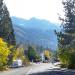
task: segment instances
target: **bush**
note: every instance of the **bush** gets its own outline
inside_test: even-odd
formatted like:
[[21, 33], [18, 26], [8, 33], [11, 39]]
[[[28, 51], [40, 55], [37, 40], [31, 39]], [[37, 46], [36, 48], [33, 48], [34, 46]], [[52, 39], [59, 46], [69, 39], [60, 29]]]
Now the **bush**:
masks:
[[68, 66], [69, 69], [75, 69], [75, 52], [72, 52], [70, 55], [70, 62]]
[[1, 37], [0, 40], [0, 70], [4, 70], [2, 69], [6, 68], [8, 61], [8, 56], [10, 53], [10, 51], [8, 47], [6, 41], [5, 43]]
[[60, 67], [63, 68], [67, 68], [67, 65], [65, 64], [61, 64]]
[[67, 50], [63, 50], [65, 51], [59, 54], [59, 56], [60, 60], [62, 64], [61, 63], [61, 67], [65, 67], [71, 69], [75, 69], [75, 52], [71, 50], [65, 49]]
[[30, 64], [30, 62], [27, 56], [24, 56], [24, 59], [21, 61], [23, 61], [23, 65], [25, 65], [25, 66]]

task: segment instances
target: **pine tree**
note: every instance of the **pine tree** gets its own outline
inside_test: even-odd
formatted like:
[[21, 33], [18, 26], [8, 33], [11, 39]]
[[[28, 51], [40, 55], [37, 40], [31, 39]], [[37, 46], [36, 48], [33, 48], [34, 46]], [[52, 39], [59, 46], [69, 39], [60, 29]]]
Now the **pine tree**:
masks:
[[9, 13], [6, 6], [3, 1], [4, 0], [0, 0], [0, 37], [4, 39], [9, 45], [12, 44], [10, 45], [15, 45], [15, 41], [14, 32], [12, 25], [11, 19], [9, 15]]
[[28, 49], [28, 54], [27, 55], [30, 61], [35, 61], [40, 59], [40, 58], [35, 48], [31, 46], [29, 46]]
[[63, 26], [63, 30], [59, 33], [58, 33], [59, 47], [59, 57], [62, 62], [68, 67], [71, 68], [75, 68], [75, 64], [74, 66], [75, 62], [75, 58], [74, 60], [75, 56], [75, 45], [74, 47], [75, 43], [75, 0], [66, 0], [62, 2], [64, 6], [65, 15], [65, 19], [63, 19], [63, 23], [62, 26]]

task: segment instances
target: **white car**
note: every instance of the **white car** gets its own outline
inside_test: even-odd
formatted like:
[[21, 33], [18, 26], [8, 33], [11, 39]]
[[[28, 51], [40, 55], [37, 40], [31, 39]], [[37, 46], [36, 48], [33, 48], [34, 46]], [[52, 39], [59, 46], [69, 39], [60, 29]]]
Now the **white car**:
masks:
[[13, 60], [12, 66], [10, 66], [14, 68], [18, 67], [22, 67], [22, 60], [18, 59], [17, 60]]

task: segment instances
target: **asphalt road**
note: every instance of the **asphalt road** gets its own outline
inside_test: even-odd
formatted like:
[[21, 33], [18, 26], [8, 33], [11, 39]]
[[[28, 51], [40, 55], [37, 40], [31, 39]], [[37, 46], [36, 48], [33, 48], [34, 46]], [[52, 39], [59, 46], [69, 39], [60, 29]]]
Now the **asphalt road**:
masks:
[[33, 63], [32, 66], [19, 68], [14, 69], [2, 72], [0, 72], [0, 75], [75, 75], [75, 70], [73, 70], [61, 69], [60, 67], [56, 66], [54, 65], [56, 64], [46, 63], [36, 63], [38, 64]]
[[68, 69], [64, 68], [60, 68], [59, 66], [55, 66], [55, 64], [47, 63], [45, 64], [40, 64], [36, 67], [33, 67], [33, 68], [29, 70], [28, 75], [75, 75], [75, 70]]
[[51, 67], [53, 67], [53, 65], [49, 63], [31, 63], [32, 65], [31, 66], [18, 68], [13, 69], [6, 71], [0, 72], [0, 75], [27, 75], [31, 74], [39, 72], [37, 73], [42, 72], [44, 72]]
[[29, 67], [25, 67], [17, 68], [6, 71], [0, 72], [0, 75], [28, 75], [26, 74], [31, 67], [30, 65]]

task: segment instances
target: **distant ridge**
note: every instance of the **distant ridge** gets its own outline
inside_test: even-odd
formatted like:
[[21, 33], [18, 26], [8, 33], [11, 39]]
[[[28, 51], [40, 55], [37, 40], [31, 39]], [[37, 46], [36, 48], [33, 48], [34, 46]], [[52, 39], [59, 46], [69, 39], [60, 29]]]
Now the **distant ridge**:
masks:
[[57, 48], [57, 42], [58, 44], [57, 39], [57, 37], [54, 31], [54, 30], [59, 31], [60, 31], [60, 29], [59, 25], [51, 23], [49, 21], [37, 19], [38, 18], [32, 18], [29, 20], [22, 19], [17, 17], [12, 17], [12, 19], [11, 17], [12, 21], [15, 33], [16, 39], [18, 43], [22, 43], [21, 42], [25, 44], [25, 43], [29, 42], [33, 44], [40, 45], [41, 45], [46, 48], [47, 47], [53, 50], [56, 50]]

